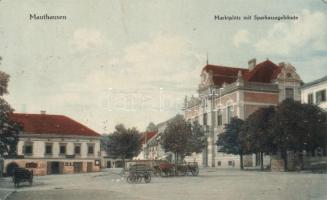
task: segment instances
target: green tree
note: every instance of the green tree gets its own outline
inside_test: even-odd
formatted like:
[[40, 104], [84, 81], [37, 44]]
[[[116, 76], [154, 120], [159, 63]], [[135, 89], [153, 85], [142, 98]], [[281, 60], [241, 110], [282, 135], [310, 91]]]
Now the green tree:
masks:
[[287, 156], [287, 151], [293, 151], [299, 153], [301, 162], [301, 167], [303, 166], [303, 162], [301, 152], [305, 150], [313, 152], [316, 148], [320, 147], [325, 148], [327, 143], [326, 124], [326, 113], [320, 108], [314, 105], [304, 104], [289, 99], [284, 101], [277, 107], [277, 111], [275, 116], [272, 121], [272, 133], [274, 134], [274, 138], [273, 142], [281, 153], [282, 157], [284, 160], [284, 167], [286, 171], [288, 169]]
[[130, 159], [139, 154], [141, 150], [141, 146], [140, 141], [141, 135], [137, 129], [133, 127], [134, 128], [125, 128], [124, 124], [119, 124], [114, 128], [116, 129], [112, 134], [108, 135], [107, 146], [107, 154], [113, 157], [120, 158], [123, 160], [124, 165], [125, 167], [125, 159]]
[[225, 131], [218, 135], [218, 138], [216, 143], [218, 148], [218, 152], [222, 152], [230, 154], [236, 154], [240, 155], [240, 168], [243, 169], [243, 155], [245, 150], [245, 146], [244, 142], [241, 137], [242, 137], [242, 129], [244, 122], [243, 120], [236, 117], [235, 117], [231, 119], [230, 123], [226, 124], [225, 125], [224, 130]]
[[[7, 157], [12, 157], [16, 156], [16, 149], [18, 141], [18, 136], [20, 129], [21, 131], [21, 126], [17, 123], [11, 120], [10, 117], [14, 110], [11, 107], [5, 100], [2, 95], [9, 93], [8, 92], [7, 88], [9, 80], [9, 75], [1, 71], [0, 72], [0, 157], [6, 156]], [[0, 56], [0, 60], [1, 62], [1, 58]]]
[[205, 139], [204, 134], [201, 128], [198, 124], [192, 124], [186, 121], [182, 115], [176, 115], [173, 119], [168, 121], [167, 125], [161, 138], [161, 143], [166, 152], [173, 152], [175, 155], [175, 161], [176, 163], [185, 158], [183, 157], [190, 155], [194, 152], [201, 152], [204, 146]]
[[271, 120], [273, 119], [275, 112], [275, 107], [271, 106], [260, 108], [251, 114], [245, 121], [243, 128], [243, 140], [246, 141], [247, 147], [247, 151], [253, 153], [260, 153], [260, 166], [263, 171], [263, 153], [274, 153], [278, 150], [275, 144], [274, 146], [273, 140], [274, 136], [271, 131]]
[[207, 139], [204, 132], [202, 127], [199, 123], [198, 121], [194, 121], [191, 125], [191, 130], [192, 135], [188, 137], [187, 146], [187, 151], [185, 151], [189, 154], [194, 152], [197, 153], [203, 152], [202, 151], [206, 145], [207, 141]]

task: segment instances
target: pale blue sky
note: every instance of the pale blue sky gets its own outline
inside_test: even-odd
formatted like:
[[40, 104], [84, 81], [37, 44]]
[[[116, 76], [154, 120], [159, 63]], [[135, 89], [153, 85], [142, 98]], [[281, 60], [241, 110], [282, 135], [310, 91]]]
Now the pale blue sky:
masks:
[[[178, 0], [174, 1], [154, 0], [121, 0], [58, 0], [54, 1], [38, 0], [1, 0], [0, 5], [0, 55], [4, 58], [0, 69], [12, 75], [9, 86], [10, 94], [5, 97], [18, 112], [38, 113], [41, 109], [49, 113], [67, 115], [85, 124], [99, 132], [109, 132], [113, 130], [114, 125], [120, 122], [143, 130], [150, 120], [158, 123], [167, 119], [177, 113], [185, 95], [195, 94], [198, 86], [200, 71], [206, 61], [206, 52], [209, 51], [209, 63], [230, 66], [246, 67], [248, 60], [255, 57], [260, 62], [268, 58], [276, 63], [286, 61], [294, 65], [302, 79], [306, 82], [327, 75], [327, 5], [321, 0], [244, 0]], [[301, 18], [297, 21], [214, 21], [214, 15], [241, 15], [296, 15]], [[67, 15], [67, 21], [29, 21], [29, 14]]]

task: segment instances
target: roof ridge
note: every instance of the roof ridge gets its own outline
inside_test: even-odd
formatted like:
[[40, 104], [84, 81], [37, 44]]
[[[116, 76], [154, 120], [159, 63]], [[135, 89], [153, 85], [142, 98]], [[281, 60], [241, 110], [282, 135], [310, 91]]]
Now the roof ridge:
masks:
[[[13, 113], [11, 114], [12, 120], [25, 124], [24, 125], [24, 131], [28, 126], [30, 131], [26, 130], [29, 132], [34, 132], [34, 131], [38, 132], [42, 130], [42, 133], [49, 133], [64, 134], [71, 133], [71, 134], [95, 136], [100, 136], [102, 135], [83, 124], [77, 121], [76, 120], [64, 115], [33, 114], [27, 113]], [[46, 126], [41, 126], [41, 124], [44, 124], [45, 122]], [[63, 128], [58, 129], [56, 128], [61, 127]]]
[[229, 66], [217, 65], [210, 64], [206, 65], [202, 68], [208, 67], [206, 66], [218, 67], [222, 68], [235, 69], [245, 70], [248, 71], [248, 68], [234, 67]]
[[59, 116], [66, 117], [68, 116], [56, 114], [47, 114], [33, 113], [19, 113], [15, 112], [12, 114], [19, 115], [35, 115], [44, 116], [42, 115], [49, 116]]
[[60, 115], [58, 116], [62, 116], [80, 125], [84, 128], [85, 128], [99, 135], [101, 135], [95, 131], [91, 129], [79, 122], [71, 118], [64, 115]]

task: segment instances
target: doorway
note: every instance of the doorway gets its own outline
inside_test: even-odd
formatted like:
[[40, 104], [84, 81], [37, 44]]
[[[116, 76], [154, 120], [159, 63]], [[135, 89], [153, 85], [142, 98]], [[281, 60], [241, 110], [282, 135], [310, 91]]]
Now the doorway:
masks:
[[80, 162], [74, 162], [74, 173], [82, 173], [82, 164], [84, 163]]
[[107, 168], [111, 168], [111, 161], [107, 161]]
[[60, 162], [48, 162], [47, 165], [47, 174], [60, 174], [61, 170], [60, 169], [61, 164], [60, 166]]
[[87, 162], [87, 172], [92, 172], [92, 168], [93, 162]]

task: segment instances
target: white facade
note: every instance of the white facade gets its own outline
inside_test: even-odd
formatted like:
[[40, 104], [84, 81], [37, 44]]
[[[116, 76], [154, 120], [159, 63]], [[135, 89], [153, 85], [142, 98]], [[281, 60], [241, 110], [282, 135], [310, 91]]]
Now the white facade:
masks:
[[304, 103], [310, 103], [315, 104], [322, 108], [322, 109], [327, 110], [327, 101], [326, 97], [327, 89], [327, 76], [312, 82], [306, 84], [302, 87], [301, 94], [301, 102]]
[[[85, 159], [89, 158], [96, 159], [100, 158], [100, 139], [97, 137], [70, 136], [45, 135], [21, 134], [18, 142], [17, 149], [17, 154], [22, 155], [26, 158], [65, 158], [65, 157]], [[80, 145], [80, 153], [75, 153], [75, 147]], [[51, 152], [46, 153], [46, 146], [51, 146]], [[65, 152], [60, 153], [60, 146], [65, 146]], [[31, 153], [27, 152], [27, 146], [31, 146]]]

